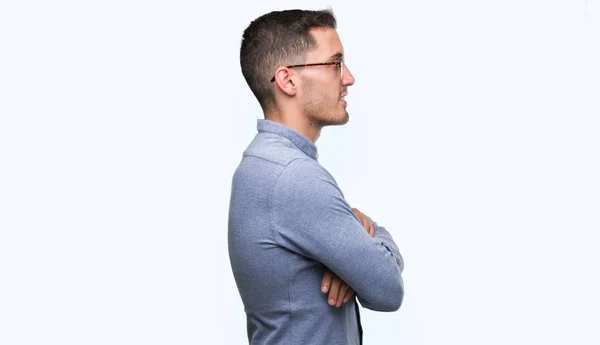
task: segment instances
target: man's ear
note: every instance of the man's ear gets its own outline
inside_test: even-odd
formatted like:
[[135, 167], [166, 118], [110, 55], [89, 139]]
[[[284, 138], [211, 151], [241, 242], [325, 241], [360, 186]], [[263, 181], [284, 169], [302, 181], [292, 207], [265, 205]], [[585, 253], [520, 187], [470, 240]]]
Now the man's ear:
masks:
[[275, 80], [274, 82], [280, 90], [290, 96], [294, 96], [296, 93], [296, 84], [292, 78], [292, 75], [289, 69], [285, 67], [279, 67], [276, 71], [274, 76]]

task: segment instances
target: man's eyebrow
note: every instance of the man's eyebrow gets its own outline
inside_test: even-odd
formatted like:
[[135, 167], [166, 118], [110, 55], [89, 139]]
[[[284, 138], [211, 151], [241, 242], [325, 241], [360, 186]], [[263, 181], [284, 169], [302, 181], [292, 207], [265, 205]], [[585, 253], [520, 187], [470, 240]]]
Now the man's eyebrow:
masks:
[[336, 61], [343, 60], [344, 56], [343, 53], [339, 52], [340, 53], [337, 53], [331, 56], [330, 59], [332, 61]]

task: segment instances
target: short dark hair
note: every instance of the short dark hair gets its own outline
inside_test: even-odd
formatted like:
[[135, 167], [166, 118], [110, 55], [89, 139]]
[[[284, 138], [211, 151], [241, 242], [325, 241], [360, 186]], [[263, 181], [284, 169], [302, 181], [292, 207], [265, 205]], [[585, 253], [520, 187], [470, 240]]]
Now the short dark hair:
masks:
[[336, 19], [331, 9], [315, 11], [294, 9], [296, 10], [275, 11], [265, 14], [253, 20], [243, 33], [240, 52], [240, 61], [242, 72], [251, 90], [258, 100], [264, 111], [275, 103], [271, 80], [277, 68], [281, 66], [305, 63], [306, 53], [315, 48], [317, 44], [309, 31], [314, 28], [331, 28], [336, 29]]

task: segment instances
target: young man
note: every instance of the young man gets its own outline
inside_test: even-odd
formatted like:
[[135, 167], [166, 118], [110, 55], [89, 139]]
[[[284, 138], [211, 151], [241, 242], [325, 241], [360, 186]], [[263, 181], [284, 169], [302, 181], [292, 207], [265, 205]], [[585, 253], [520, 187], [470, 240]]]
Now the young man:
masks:
[[233, 272], [247, 315], [247, 331], [250, 344], [345, 344], [362, 344], [362, 331], [354, 293], [364, 308], [382, 311], [395, 311], [401, 306], [404, 293], [402, 278], [403, 260], [390, 234], [383, 228], [346, 202], [334, 179], [317, 161], [318, 156], [315, 144], [324, 126], [345, 124], [349, 119], [344, 98], [355, 80], [344, 63], [344, 50], [336, 30], [336, 21], [331, 11], [313, 11], [292, 10], [268, 13], [254, 20], [244, 32], [240, 55], [243, 75], [264, 111], [264, 120], [258, 119], [258, 133], [243, 155], [242, 160], [233, 177], [228, 233], [229, 253]]

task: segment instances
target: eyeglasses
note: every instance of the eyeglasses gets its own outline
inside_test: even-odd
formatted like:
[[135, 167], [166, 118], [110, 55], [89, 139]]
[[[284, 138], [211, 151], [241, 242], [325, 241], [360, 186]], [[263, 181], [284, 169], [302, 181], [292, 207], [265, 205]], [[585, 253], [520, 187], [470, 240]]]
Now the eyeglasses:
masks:
[[[319, 66], [336, 65], [337, 69], [341, 70], [340, 71], [340, 79], [343, 79], [344, 64], [344, 60], [339, 60], [341, 61], [336, 61], [317, 63], [311, 63], [307, 64], [295, 65], [286, 66], [286, 68], [293, 68], [306, 67]], [[271, 82], [275, 82], [275, 75], [271, 80]]]

